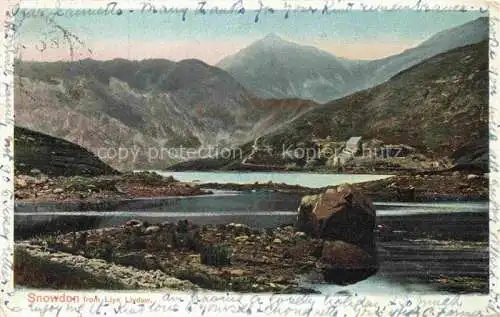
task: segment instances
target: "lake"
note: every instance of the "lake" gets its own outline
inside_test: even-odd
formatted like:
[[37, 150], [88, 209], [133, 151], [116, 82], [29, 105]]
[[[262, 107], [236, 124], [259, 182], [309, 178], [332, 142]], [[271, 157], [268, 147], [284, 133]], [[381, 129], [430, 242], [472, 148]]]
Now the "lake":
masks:
[[187, 182], [210, 183], [224, 183], [247, 184], [252, 184], [256, 182], [263, 183], [273, 182], [274, 183], [284, 183], [290, 185], [299, 185], [311, 188], [320, 188], [328, 186], [337, 185], [344, 183], [356, 183], [384, 179], [392, 176], [389, 175], [375, 175], [353, 174], [325, 174], [315, 173], [293, 172], [181, 172], [159, 171], [153, 171], [165, 176], [171, 175], [178, 180]]

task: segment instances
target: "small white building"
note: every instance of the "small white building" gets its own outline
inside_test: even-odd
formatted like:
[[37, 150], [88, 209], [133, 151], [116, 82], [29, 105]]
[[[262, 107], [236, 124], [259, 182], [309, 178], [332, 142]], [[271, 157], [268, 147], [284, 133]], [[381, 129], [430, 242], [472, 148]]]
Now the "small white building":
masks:
[[349, 138], [346, 144], [345, 150], [353, 155], [355, 155], [361, 151], [362, 149], [362, 137], [356, 136], [357, 137], [353, 137]]

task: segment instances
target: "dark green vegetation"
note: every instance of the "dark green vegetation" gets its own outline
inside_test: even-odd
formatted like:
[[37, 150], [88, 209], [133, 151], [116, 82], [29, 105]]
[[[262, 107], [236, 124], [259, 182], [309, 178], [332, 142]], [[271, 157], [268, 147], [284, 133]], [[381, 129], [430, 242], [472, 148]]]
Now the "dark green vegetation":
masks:
[[15, 159], [14, 161], [16, 174], [29, 174], [31, 170], [36, 169], [42, 173], [49, 176], [72, 176], [76, 175], [93, 176], [107, 174], [117, 174], [117, 171], [101, 161], [98, 157], [82, 147], [67, 141], [44, 134], [16, 126], [14, 133], [14, 151]]

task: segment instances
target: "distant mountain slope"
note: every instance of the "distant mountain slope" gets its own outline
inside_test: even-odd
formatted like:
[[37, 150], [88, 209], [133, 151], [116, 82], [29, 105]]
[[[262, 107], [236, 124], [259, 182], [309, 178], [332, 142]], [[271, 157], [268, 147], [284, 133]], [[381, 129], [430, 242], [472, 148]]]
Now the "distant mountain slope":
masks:
[[37, 169], [46, 175], [53, 176], [64, 176], [85, 175], [92, 176], [110, 174], [114, 174], [118, 172], [104, 163], [91, 153], [78, 145], [40, 133], [16, 126], [14, 133], [14, 149], [16, 174], [30, 174], [31, 169]]
[[373, 86], [386, 81], [396, 74], [429, 58], [456, 48], [480, 42], [488, 38], [488, 18], [482, 17], [469, 23], [438, 33], [416, 47], [393, 56], [373, 61], [351, 61], [339, 58], [313, 47], [305, 46], [283, 40], [276, 35], [272, 34], [254, 43], [237, 53], [222, 60], [217, 66], [227, 71], [247, 89], [262, 98], [296, 98], [313, 100], [324, 103]]
[[300, 45], [286, 41], [275, 34], [271, 34], [254, 43], [237, 53], [222, 60], [217, 66], [227, 71], [248, 89], [259, 97], [276, 99], [285, 98], [297, 98], [314, 100], [320, 102], [326, 102], [344, 93], [351, 86], [352, 76], [347, 63], [330, 54], [313, 47]]
[[[279, 106], [262, 107], [263, 103], [245, 90], [237, 81], [224, 71], [197, 60], [185, 60], [177, 63], [165, 60], [132, 61], [118, 59], [110, 61], [85, 60], [73, 63], [67, 62], [42, 63], [20, 62], [16, 65], [15, 106], [17, 124], [74, 142], [98, 154], [106, 162], [120, 168], [160, 168], [173, 162], [185, 160], [186, 153], [179, 152], [179, 148], [194, 148], [213, 145], [236, 144], [248, 141], [266, 132], [264, 128], [275, 129], [281, 122], [285, 123], [307, 110], [314, 103], [298, 101], [305, 106], [283, 107]], [[115, 151], [123, 149], [120, 158]]]
[[368, 88], [383, 82], [389, 79], [396, 74], [417, 64], [426, 59], [444, 52], [460, 47], [481, 42], [488, 39], [489, 33], [488, 17], [482, 17], [475, 20], [451, 29], [445, 30], [436, 34], [430, 38], [414, 48], [408, 49], [400, 54], [352, 67], [352, 71], [356, 74], [359, 79], [365, 77], [358, 88]]
[[343, 141], [352, 136], [361, 136], [367, 139], [376, 138], [390, 144], [408, 144], [431, 157], [449, 157], [466, 145], [472, 144], [487, 145], [488, 135], [488, 41], [455, 49], [429, 59], [395, 76], [387, 82], [375, 87], [323, 105], [308, 112], [281, 129], [262, 138], [264, 142], [280, 150], [283, 144], [295, 146], [300, 143], [309, 142], [315, 137], [324, 138], [330, 136], [335, 140]]

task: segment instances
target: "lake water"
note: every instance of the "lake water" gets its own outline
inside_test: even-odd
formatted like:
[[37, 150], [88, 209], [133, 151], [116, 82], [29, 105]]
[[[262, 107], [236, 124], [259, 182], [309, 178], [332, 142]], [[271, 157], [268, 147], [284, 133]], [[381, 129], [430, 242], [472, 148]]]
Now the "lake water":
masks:
[[311, 188], [320, 188], [328, 186], [337, 185], [344, 183], [356, 183], [377, 180], [392, 177], [389, 175], [373, 175], [351, 174], [327, 174], [295, 172], [204, 172], [184, 172], [154, 171], [165, 176], [171, 175], [176, 179], [187, 182], [210, 183], [230, 183], [241, 184], [266, 183], [270, 181], [274, 183], [284, 183], [290, 185], [299, 185]]
[[[427, 283], [426, 279], [443, 274], [472, 275], [487, 281], [488, 275], [488, 250], [486, 245], [450, 252], [439, 251], [434, 241], [488, 241], [488, 202], [455, 202], [421, 203], [375, 202], [378, 224], [383, 224], [403, 234], [404, 239], [400, 241], [383, 241], [377, 244], [381, 258], [380, 272], [368, 279], [350, 286], [342, 287], [333, 285], [313, 284], [314, 288], [325, 293], [347, 292], [378, 294], [444, 293]], [[68, 203], [64, 204], [35, 204], [15, 203], [15, 237], [22, 239], [32, 235], [57, 230], [71, 231], [119, 225], [130, 219], [141, 219], [153, 223], [186, 219], [199, 224], [243, 223], [253, 227], [264, 228], [294, 223], [301, 194], [264, 191], [235, 192], [231, 191], [215, 191], [214, 195], [188, 197], [174, 197], [150, 199], [137, 199], [101, 205]], [[332, 175], [293, 173], [228, 173], [183, 173], [165, 173], [183, 181], [220, 182], [248, 183], [268, 181], [294, 183], [312, 187], [322, 187], [354, 180], [363, 181], [368, 179], [363, 175]], [[369, 175], [368, 180], [386, 177]], [[217, 174], [216, 180], [209, 177]]]

